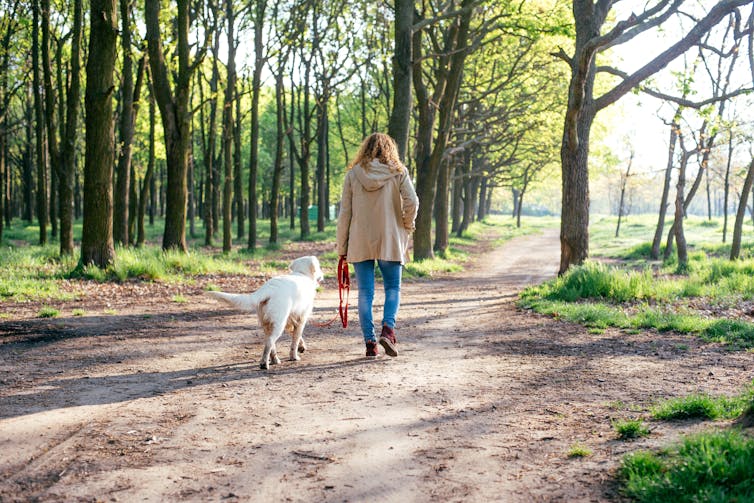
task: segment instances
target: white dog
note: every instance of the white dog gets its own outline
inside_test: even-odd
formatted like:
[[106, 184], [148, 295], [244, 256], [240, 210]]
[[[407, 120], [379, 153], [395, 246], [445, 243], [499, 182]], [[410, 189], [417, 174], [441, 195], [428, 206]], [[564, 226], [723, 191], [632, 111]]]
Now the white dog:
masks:
[[301, 360], [298, 353], [306, 351], [306, 345], [302, 337], [303, 330], [313, 308], [313, 303], [318, 283], [324, 279], [318, 259], [314, 256], [306, 256], [294, 260], [290, 265], [291, 274], [275, 277], [269, 280], [253, 294], [233, 294], [213, 291], [207, 292], [211, 295], [241, 309], [257, 312], [258, 318], [266, 337], [264, 350], [260, 363], [260, 369], [268, 369], [270, 364], [280, 364], [276, 349], [276, 342], [286, 329], [293, 336], [290, 352], [290, 360], [295, 361]]

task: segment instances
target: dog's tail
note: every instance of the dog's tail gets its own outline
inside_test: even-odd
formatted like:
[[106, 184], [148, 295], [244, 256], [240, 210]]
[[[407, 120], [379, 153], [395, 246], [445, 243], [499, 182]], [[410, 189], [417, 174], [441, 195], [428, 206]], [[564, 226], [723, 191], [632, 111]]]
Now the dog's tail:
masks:
[[243, 310], [251, 311], [255, 311], [259, 302], [258, 298], [254, 293], [250, 294], [234, 294], [216, 291], [208, 291], [207, 293], [214, 298], [219, 299], [233, 306]]

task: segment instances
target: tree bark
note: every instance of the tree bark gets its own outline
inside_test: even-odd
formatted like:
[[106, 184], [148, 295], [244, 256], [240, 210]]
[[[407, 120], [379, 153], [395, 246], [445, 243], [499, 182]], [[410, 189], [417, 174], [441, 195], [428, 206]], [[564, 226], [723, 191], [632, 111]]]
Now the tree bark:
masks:
[[[154, 179], [155, 153], [155, 131], [156, 113], [154, 96], [150, 94], [149, 103], [149, 149], [147, 169], [145, 173], [140, 192], [137, 225], [137, 235], [136, 246], [139, 247], [143, 246], [146, 240], [144, 223], [147, 201], [149, 195], [154, 193], [153, 186]], [[153, 201], [150, 206], [155, 206]]]
[[316, 168], [317, 190], [317, 232], [323, 232], [325, 228], [325, 216], [328, 209], [329, 202], [327, 199], [326, 163], [329, 123], [328, 119], [329, 109], [328, 105], [330, 97], [327, 88], [327, 83], [322, 83], [325, 89], [320, 97], [320, 102], [318, 106], [317, 127], [317, 155]]
[[[261, 87], [261, 76], [265, 62], [264, 51], [264, 37], [263, 26], [267, 0], [258, 0], [256, 6], [254, 35], [255, 57], [252, 78], [251, 134], [250, 157], [250, 172], [248, 192], [249, 208], [249, 226], [248, 249], [253, 250], [257, 247], [257, 217], [256, 208], [258, 203], [257, 188], [257, 181], [259, 166], [259, 146], [260, 126], [259, 119], [260, 115], [259, 106]], [[278, 68], [282, 72], [283, 68]]]
[[388, 126], [388, 133], [396, 142], [401, 160], [405, 162], [408, 143], [410, 120], [412, 105], [412, 93], [411, 89], [412, 83], [412, 32], [414, 12], [414, 0], [395, 0], [394, 10], [395, 22], [394, 32], [393, 79], [393, 105]]
[[437, 192], [435, 204], [435, 222], [436, 230], [433, 251], [441, 255], [445, 254], [449, 246], [449, 191], [449, 179], [451, 164], [447, 158], [441, 162], [437, 184]]
[[744, 221], [747, 204], [747, 200], [754, 187], [754, 159], [752, 159], [749, 166], [742, 190], [734, 225], [730, 256], [730, 260], [737, 260], [740, 256], [743, 223]]
[[729, 133], [728, 152], [725, 175], [724, 176], [724, 190], [723, 213], [724, 218], [722, 242], [726, 243], [728, 224], [728, 210], [730, 187], [730, 171], [733, 153], [733, 134], [731, 129]]
[[92, 264], [102, 268], [106, 267], [114, 261], [115, 255], [112, 230], [112, 176], [114, 160], [114, 125], [112, 105], [112, 98], [114, 87], [114, 71], [118, 30], [116, 0], [91, 0], [90, 13], [91, 24], [86, 72], [87, 82], [85, 96], [86, 120], [86, 146], [84, 176], [84, 215], [81, 251], [81, 262], [84, 266]]
[[71, 55], [69, 84], [66, 108], [66, 115], [65, 134], [62, 139], [61, 164], [59, 183], [60, 211], [60, 255], [70, 255], [74, 252], [73, 224], [75, 219], [74, 196], [76, 169], [75, 159], [80, 96], [81, 91], [80, 74], [80, 58], [82, 34], [83, 14], [82, 0], [74, 0], [73, 8], [74, 22], [71, 37]]
[[658, 260], [660, 255], [660, 247], [664, 230], [664, 225], [666, 217], [672, 172], [673, 162], [675, 150], [675, 145], [678, 138], [680, 116], [682, 108], [678, 107], [673, 120], [670, 126], [670, 133], [667, 164], [665, 170], [662, 195], [658, 215], [658, 221], [652, 243], [650, 254], [651, 260]]
[[113, 222], [113, 237], [115, 242], [123, 246], [128, 246], [128, 227], [130, 178], [132, 150], [131, 146], [134, 133], [134, 115], [133, 111], [134, 97], [134, 84], [133, 65], [131, 53], [130, 6], [130, 0], [119, 0], [121, 21], [121, 46], [122, 58], [121, 81], [121, 111], [119, 123], [119, 145], [117, 165], [115, 171], [114, 209]]
[[32, 52], [33, 84], [34, 105], [36, 124], [35, 130], [36, 144], [36, 155], [37, 177], [36, 210], [39, 227], [39, 245], [45, 245], [47, 241], [48, 201], [47, 183], [48, 183], [44, 125], [45, 124], [43, 98], [41, 94], [42, 82], [40, 75], [40, 63], [39, 59], [40, 45], [39, 39], [40, 11], [39, 0], [33, 0]]
[[241, 91], [236, 85], [235, 104], [235, 124], [233, 133], [233, 164], [234, 174], [233, 205], [235, 210], [234, 214], [236, 221], [236, 236], [239, 241], [245, 237], [246, 215], [246, 210], [244, 202], [244, 192], [242, 168], [242, 143], [241, 139], [242, 123], [241, 100]]
[[278, 65], [278, 71], [275, 76], [276, 122], [276, 142], [270, 202], [270, 234], [269, 241], [270, 245], [276, 245], [278, 241], [278, 216], [279, 196], [283, 166], [283, 144], [285, 140], [284, 117], [285, 111], [283, 98], [284, 88], [282, 68], [284, 64]]
[[224, 163], [223, 212], [223, 249], [225, 253], [230, 252], [232, 247], [232, 202], [233, 180], [233, 155], [232, 151], [234, 135], [233, 131], [234, 127], [234, 100], [236, 92], [236, 67], [235, 60], [236, 44], [234, 34], [235, 19], [232, 0], [226, 0], [226, 25], [228, 58], [225, 97], [223, 112], [223, 147]]
[[60, 151], [58, 141], [58, 120], [56, 116], [56, 93], [52, 78], [52, 67], [50, 53], [50, 0], [42, 0], [41, 8], [42, 20], [42, 44], [41, 48], [44, 92], [44, 111], [47, 146], [47, 162], [49, 166], [50, 184], [48, 185], [49, 191], [49, 222], [51, 226], [51, 236], [57, 236], [57, 207], [55, 203], [57, 190], [56, 184], [58, 177], [57, 171], [60, 164]]

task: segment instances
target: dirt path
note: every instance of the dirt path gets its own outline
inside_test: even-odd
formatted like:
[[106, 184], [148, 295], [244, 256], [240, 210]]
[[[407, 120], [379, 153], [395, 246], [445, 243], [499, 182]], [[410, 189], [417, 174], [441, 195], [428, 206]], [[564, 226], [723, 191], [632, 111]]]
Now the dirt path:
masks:
[[[652, 437], [632, 444], [616, 441], [610, 420], [636, 415], [618, 403], [645, 407], [655, 399], [692, 392], [735, 393], [751, 378], [751, 354], [732, 353], [689, 337], [612, 331], [592, 335], [584, 328], [515, 309], [516, 293], [524, 286], [554, 276], [558, 260], [557, 232], [517, 239], [479, 259], [471, 275], [405, 283], [399, 322], [400, 357], [366, 361], [358, 328], [307, 328], [309, 350], [298, 363], [285, 362], [266, 373], [256, 368], [261, 348], [254, 317], [237, 313], [195, 292], [186, 304], [153, 304], [154, 299], [144, 294], [110, 316], [0, 322], [0, 501], [599, 501], [620, 499], [611, 478], [622, 454], [640, 447], [662, 444], [699, 425], [655, 425]], [[317, 297], [315, 319], [328, 319], [337, 303], [332, 287]], [[569, 459], [566, 452], [577, 442], [594, 451], [587, 459]]]

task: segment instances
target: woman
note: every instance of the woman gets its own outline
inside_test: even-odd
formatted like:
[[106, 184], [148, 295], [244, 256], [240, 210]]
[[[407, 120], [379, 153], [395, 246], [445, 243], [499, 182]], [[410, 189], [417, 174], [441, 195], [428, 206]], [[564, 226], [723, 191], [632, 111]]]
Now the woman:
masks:
[[366, 357], [375, 359], [378, 354], [372, 311], [375, 283], [375, 261], [380, 269], [384, 283], [385, 299], [381, 333], [379, 342], [389, 356], [397, 356], [395, 331], [396, 317], [400, 301], [401, 273], [403, 264], [409, 259], [408, 254], [409, 235], [414, 229], [418, 206], [418, 200], [407, 169], [400, 161], [396, 145], [392, 138], [382, 133], [374, 133], [363, 141], [355, 158], [349, 166], [344, 180], [341, 207], [337, 228], [337, 252], [353, 264], [359, 291], [358, 304], [359, 319], [366, 346]]

